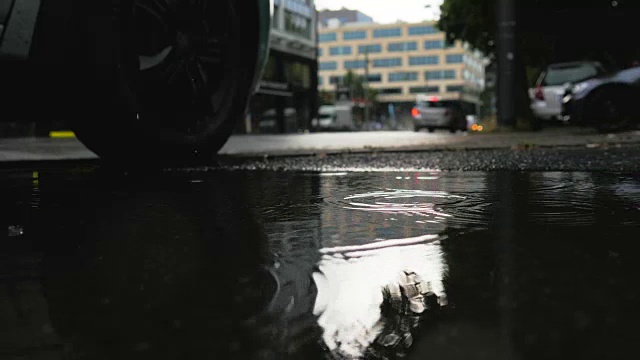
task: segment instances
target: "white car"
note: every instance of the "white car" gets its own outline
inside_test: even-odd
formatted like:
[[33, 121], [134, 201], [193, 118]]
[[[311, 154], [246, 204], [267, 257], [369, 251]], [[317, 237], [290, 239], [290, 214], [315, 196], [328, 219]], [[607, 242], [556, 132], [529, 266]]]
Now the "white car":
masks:
[[562, 114], [562, 103], [565, 91], [567, 85], [573, 84], [604, 74], [605, 71], [601, 64], [594, 62], [570, 62], [549, 65], [541, 74], [536, 83], [536, 87], [529, 89], [529, 94], [531, 101], [531, 108], [536, 118], [543, 121], [556, 120], [561, 121], [565, 120]]

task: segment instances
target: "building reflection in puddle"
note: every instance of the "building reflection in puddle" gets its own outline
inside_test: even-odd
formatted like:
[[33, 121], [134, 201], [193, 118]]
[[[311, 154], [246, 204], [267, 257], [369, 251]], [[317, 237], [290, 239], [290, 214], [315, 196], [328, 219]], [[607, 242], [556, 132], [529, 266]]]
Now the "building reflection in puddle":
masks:
[[[313, 277], [318, 293], [313, 311], [323, 331], [322, 340], [327, 351], [337, 358], [380, 358], [382, 352], [401, 356], [413, 343], [413, 333], [425, 318], [428, 311], [447, 303], [443, 280], [447, 268], [441, 247], [441, 241], [446, 241], [447, 221], [455, 217], [448, 212], [448, 207], [466, 202], [466, 197], [450, 194], [436, 184], [441, 178], [436, 174], [407, 174], [377, 176], [373, 181], [359, 175], [355, 180], [349, 176], [326, 179], [322, 183], [321, 192], [326, 204], [322, 212], [322, 248], [318, 251], [322, 256]], [[355, 189], [360, 191], [351, 195], [344, 192]]]
[[[93, 174], [70, 181], [60, 175], [43, 174], [43, 193], [30, 194], [32, 178], [26, 177], [5, 187], [5, 194], [14, 196], [16, 201], [4, 203], [10, 211], [19, 215], [12, 223], [25, 225], [24, 243], [30, 243], [19, 255], [11, 253], [10, 260], [39, 259], [32, 280], [42, 284], [38, 291], [39, 307], [50, 311], [41, 320], [51, 328], [60, 347], [92, 359], [104, 353], [106, 358], [126, 358], [133, 354], [177, 358], [249, 358], [298, 356], [303, 353], [322, 354], [317, 344], [338, 358], [378, 357], [381, 352], [401, 353], [413, 344], [412, 333], [434, 306], [433, 295], [446, 300], [443, 278], [448, 269], [442, 249], [450, 224], [471, 219], [480, 224], [478, 201], [466, 189], [479, 190], [485, 176], [451, 178], [418, 174], [397, 174], [321, 176], [314, 174], [253, 174], [227, 173], [208, 176], [203, 181], [188, 174], [156, 182], [106, 181], [103, 174]], [[21, 268], [8, 263], [9, 275], [20, 281]], [[13, 349], [17, 342], [7, 337], [1, 345]], [[37, 214], [25, 199], [38, 199]], [[35, 333], [26, 343], [33, 348], [38, 347]], [[58, 237], [55, 242], [48, 241], [52, 234]]]
[[[420, 238], [388, 241], [383, 241], [377, 249], [367, 246], [353, 246], [348, 249], [332, 248], [322, 249], [323, 257], [319, 264], [319, 272], [314, 273], [313, 277], [318, 289], [318, 294], [313, 313], [318, 316], [318, 323], [324, 330], [322, 339], [329, 351], [341, 357], [356, 358], [363, 357], [378, 338], [382, 342], [387, 341], [383, 346], [395, 347], [398, 341], [410, 335], [416, 317], [424, 313], [426, 299], [422, 297], [431, 292], [443, 300], [445, 296], [442, 281], [446, 268], [437, 236], [425, 236]], [[383, 307], [396, 299], [407, 302], [408, 310], [397, 307], [385, 317], [381, 311]], [[411, 295], [411, 287], [418, 289]], [[398, 318], [405, 318], [406, 326], [402, 325], [403, 320]]]

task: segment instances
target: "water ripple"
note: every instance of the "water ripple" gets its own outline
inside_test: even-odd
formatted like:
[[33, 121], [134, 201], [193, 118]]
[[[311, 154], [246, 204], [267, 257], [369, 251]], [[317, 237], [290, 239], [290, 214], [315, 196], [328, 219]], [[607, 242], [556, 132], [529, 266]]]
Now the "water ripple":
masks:
[[[414, 223], [423, 225], [430, 224], [446, 224], [453, 226], [486, 225], [486, 213], [485, 209], [489, 203], [472, 195], [457, 195], [442, 191], [437, 191], [402, 189], [386, 189], [384, 190], [374, 190], [370, 192], [350, 195], [338, 200], [328, 200], [327, 202], [343, 209], [361, 211], [371, 214], [382, 214], [386, 216], [413, 218]], [[371, 218], [372, 222], [380, 219]], [[397, 220], [395, 217], [389, 220]]]

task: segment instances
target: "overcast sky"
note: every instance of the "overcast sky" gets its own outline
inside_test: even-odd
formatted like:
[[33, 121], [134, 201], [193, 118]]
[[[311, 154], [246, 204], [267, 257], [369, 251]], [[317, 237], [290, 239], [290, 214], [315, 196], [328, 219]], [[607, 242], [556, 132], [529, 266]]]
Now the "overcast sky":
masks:
[[[410, 22], [417, 22], [427, 20], [435, 20], [439, 11], [439, 7], [443, 0], [315, 0], [317, 10], [327, 9], [336, 10], [343, 7], [358, 10], [372, 17], [376, 22], [383, 23], [393, 23], [399, 20]], [[426, 9], [424, 5], [432, 5], [432, 9]]]

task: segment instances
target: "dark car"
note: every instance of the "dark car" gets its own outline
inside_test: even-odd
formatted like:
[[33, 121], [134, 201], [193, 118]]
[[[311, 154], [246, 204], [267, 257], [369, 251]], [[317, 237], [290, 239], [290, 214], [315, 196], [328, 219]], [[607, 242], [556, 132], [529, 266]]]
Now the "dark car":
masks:
[[568, 117], [572, 123], [582, 125], [595, 126], [600, 132], [606, 132], [624, 129], [637, 123], [640, 116], [640, 66], [627, 69], [574, 84], [567, 87], [563, 100], [563, 115]]
[[0, 0], [0, 75], [3, 91], [0, 100], [1, 120], [14, 122], [24, 119], [64, 119], [86, 145], [103, 158], [136, 163], [185, 163], [210, 156], [222, 147], [231, 133], [237, 120], [243, 118], [249, 98], [253, 93], [267, 57], [272, 7], [271, 0], [5, 0]]

